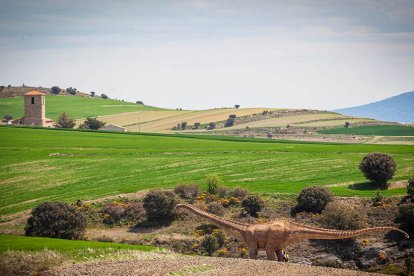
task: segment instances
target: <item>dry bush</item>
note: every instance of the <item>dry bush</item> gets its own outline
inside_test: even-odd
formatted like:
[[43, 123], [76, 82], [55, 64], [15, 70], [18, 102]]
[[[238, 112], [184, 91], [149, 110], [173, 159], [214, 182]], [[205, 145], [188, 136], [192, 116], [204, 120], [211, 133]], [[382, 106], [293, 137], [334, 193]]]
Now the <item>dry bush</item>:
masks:
[[173, 210], [177, 202], [173, 193], [169, 191], [157, 190], [151, 190], [145, 197], [143, 201], [143, 206], [146, 212], [148, 220], [153, 221], [169, 219], [173, 216]]
[[358, 209], [348, 204], [340, 202], [332, 202], [328, 203], [322, 214], [321, 220], [324, 226], [328, 228], [332, 228], [340, 230], [351, 230], [360, 229], [367, 226], [367, 215], [363, 209]]
[[0, 255], [0, 275], [38, 275], [50, 269], [51, 267], [59, 265], [64, 261], [62, 255], [54, 251], [44, 250], [45, 251], [35, 252], [7, 251]]
[[142, 219], [146, 216], [146, 213], [142, 202], [130, 202], [125, 209], [124, 216], [125, 219], [132, 222], [136, 222]]
[[220, 203], [216, 202], [211, 202], [207, 204], [207, 212], [220, 216], [223, 216], [225, 212], [225, 210], [223, 206]]
[[261, 211], [264, 207], [265, 205], [262, 199], [258, 196], [251, 195], [247, 197], [240, 203], [246, 212], [250, 215], [254, 217], [257, 217], [257, 213]]
[[406, 204], [401, 204], [399, 207], [398, 213], [396, 218], [395, 221], [396, 222], [400, 224], [401, 228], [408, 232], [411, 236], [414, 235], [414, 203], [404, 203]]
[[126, 206], [124, 204], [114, 203], [109, 203], [111, 204], [107, 204], [103, 209], [104, 214], [105, 214], [103, 222], [107, 224], [114, 224], [118, 222], [123, 218]]
[[240, 200], [243, 200], [246, 196], [250, 195], [250, 191], [247, 189], [239, 187], [235, 187], [231, 189], [230, 188], [229, 195], [230, 197], [234, 197]]
[[192, 199], [198, 196], [200, 189], [199, 185], [197, 184], [183, 184], [176, 186], [174, 189], [174, 193], [175, 193], [181, 197], [179, 198], [188, 199]]

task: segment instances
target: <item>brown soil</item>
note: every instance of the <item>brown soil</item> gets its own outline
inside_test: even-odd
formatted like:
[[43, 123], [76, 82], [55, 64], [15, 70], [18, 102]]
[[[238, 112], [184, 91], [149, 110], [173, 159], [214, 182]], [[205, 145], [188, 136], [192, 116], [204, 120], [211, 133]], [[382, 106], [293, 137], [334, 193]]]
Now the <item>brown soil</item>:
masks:
[[272, 261], [226, 258], [186, 256], [177, 254], [149, 253], [143, 253], [131, 260], [126, 260], [100, 261], [96, 262], [66, 265], [52, 269], [50, 275], [296, 275], [310, 276], [335, 275], [380, 275], [371, 273], [370, 274], [359, 271], [302, 265], [298, 264], [280, 263]]

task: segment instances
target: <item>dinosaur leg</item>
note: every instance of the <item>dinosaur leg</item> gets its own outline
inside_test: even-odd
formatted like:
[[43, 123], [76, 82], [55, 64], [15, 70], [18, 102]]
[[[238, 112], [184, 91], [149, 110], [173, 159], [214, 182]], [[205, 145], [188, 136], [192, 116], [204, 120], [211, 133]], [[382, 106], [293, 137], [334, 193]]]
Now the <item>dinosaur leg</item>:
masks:
[[249, 258], [254, 259], [256, 259], [258, 254], [258, 247], [257, 243], [253, 242], [255, 243], [250, 243], [249, 246]]
[[279, 262], [283, 262], [284, 260], [283, 256], [282, 251], [281, 249], [277, 249], [276, 252], [277, 257]]
[[276, 257], [275, 252], [275, 251], [274, 247], [268, 246], [266, 246], [266, 253], [268, 260], [275, 260]]

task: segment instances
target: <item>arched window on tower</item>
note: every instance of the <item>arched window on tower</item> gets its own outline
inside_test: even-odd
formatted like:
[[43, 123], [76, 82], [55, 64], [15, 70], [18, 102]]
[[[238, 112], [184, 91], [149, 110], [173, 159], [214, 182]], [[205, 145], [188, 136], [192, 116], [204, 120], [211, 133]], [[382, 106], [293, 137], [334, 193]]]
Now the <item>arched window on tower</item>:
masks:
[[31, 97], [31, 104], [34, 104], [34, 97]]

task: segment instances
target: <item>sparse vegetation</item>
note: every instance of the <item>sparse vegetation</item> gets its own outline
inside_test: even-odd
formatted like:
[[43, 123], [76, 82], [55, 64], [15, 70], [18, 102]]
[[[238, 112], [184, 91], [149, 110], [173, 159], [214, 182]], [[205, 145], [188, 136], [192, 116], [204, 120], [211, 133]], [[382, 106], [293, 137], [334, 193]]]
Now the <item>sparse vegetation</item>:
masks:
[[324, 209], [327, 204], [333, 200], [333, 195], [327, 188], [319, 186], [312, 186], [314, 187], [309, 187], [302, 190], [299, 194], [297, 198], [297, 202], [296, 211], [304, 211], [308, 212], [321, 213]]
[[379, 187], [386, 188], [387, 186], [387, 181], [391, 179], [394, 175], [396, 170], [396, 164], [392, 157], [388, 154], [376, 153], [371, 153], [366, 155], [360, 163], [359, 167], [364, 176], [375, 184]]
[[367, 215], [363, 209], [357, 209], [351, 205], [345, 203], [339, 202], [329, 202], [326, 206], [322, 213], [322, 222], [326, 228], [331, 228], [341, 230], [353, 230], [363, 228], [367, 226]]
[[25, 234], [28, 236], [34, 236], [69, 239], [81, 239], [86, 229], [86, 220], [81, 213], [77, 211], [74, 207], [66, 203], [58, 202], [45, 202], [33, 209], [27, 223], [25, 230]]
[[174, 192], [182, 198], [185, 199], [192, 199], [198, 196], [200, 188], [198, 184], [181, 184], [183, 185], [179, 185], [174, 188]]
[[254, 217], [257, 217], [257, 213], [261, 211], [263, 209], [264, 205], [264, 201], [258, 196], [254, 195], [249, 195], [251, 196], [248, 196], [242, 200], [241, 204], [245, 211], [250, 215]]
[[69, 129], [73, 128], [76, 124], [74, 119], [71, 118], [64, 112], [63, 111], [56, 122], [55, 127], [58, 128], [64, 128]]
[[161, 220], [162, 221], [171, 218], [173, 214], [173, 210], [177, 202], [173, 193], [169, 191], [157, 190], [151, 190], [145, 197], [143, 201], [143, 206], [146, 212], [148, 220], [153, 221], [157, 221]]

